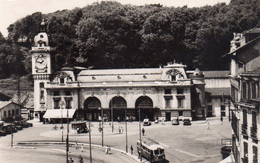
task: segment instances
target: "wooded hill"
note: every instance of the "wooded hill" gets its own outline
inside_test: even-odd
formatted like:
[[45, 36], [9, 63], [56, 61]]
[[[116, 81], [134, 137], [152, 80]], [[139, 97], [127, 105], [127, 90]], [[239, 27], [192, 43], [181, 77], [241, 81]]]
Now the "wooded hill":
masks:
[[187, 65], [189, 70], [197, 67], [203, 70], [218, 70], [229, 69], [229, 60], [220, 56], [229, 52], [230, 42], [233, 37], [233, 32], [242, 32], [246, 30], [260, 26], [259, 20], [260, 16], [260, 0], [232, 0], [229, 5], [223, 4], [218, 4], [214, 6], [207, 6], [199, 8], [191, 8], [183, 7], [179, 8], [171, 7], [164, 7], [159, 4], [141, 6], [125, 5], [115, 2], [107, 2], [95, 3], [82, 8], [76, 8], [72, 10], [65, 10], [47, 14], [43, 14], [39, 12], [27, 16], [15, 22], [8, 27], [8, 39], [4, 39], [0, 34], [0, 78], [8, 77], [12, 74], [17, 74], [22, 75], [31, 74], [31, 61], [29, 51], [31, 49], [33, 38], [37, 34], [42, 18], [46, 18], [47, 30], [51, 40], [51, 45], [54, 49], [52, 53], [57, 70], [63, 66], [70, 66], [74, 65], [87, 67], [92, 66], [96, 69], [105, 68], [127, 68], [150, 67], [157, 67], [161, 64], [165, 64], [171, 61], [181, 62]]

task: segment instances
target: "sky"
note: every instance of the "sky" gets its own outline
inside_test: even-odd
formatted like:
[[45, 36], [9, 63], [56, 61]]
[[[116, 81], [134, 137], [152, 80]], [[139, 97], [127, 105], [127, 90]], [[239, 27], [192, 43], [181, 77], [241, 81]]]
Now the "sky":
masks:
[[[7, 27], [11, 24], [15, 22], [15, 21], [33, 13], [38, 12], [46, 13], [50, 13], [54, 12], [58, 10], [69, 9], [73, 9], [77, 7], [83, 7], [91, 4], [95, 2], [101, 2], [101, 0], [0, 0], [0, 31], [5, 37], [8, 35], [7, 31]], [[186, 5], [189, 7], [199, 7], [207, 5], [213, 5], [224, 2], [227, 4], [231, 1], [229, 0], [112, 0], [124, 4], [140, 5], [151, 4], [157, 4], [159, 3], [164, 6], [171, 7], [171, 6], [176, 7], [181, 7]], [[102, 0], [105, 1], [107, 0]]]

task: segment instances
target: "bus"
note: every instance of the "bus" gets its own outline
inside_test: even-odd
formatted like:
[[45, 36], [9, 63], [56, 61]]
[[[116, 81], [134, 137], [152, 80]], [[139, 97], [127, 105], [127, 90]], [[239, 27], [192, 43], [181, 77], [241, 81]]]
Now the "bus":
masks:
[[165, 155], [164, 148], [157, 142], [151, 139], [145, 139], [141, 141], [141, 146], [140, 144], [140, 140], [137, 141], [137, 149], [139, 157], [140, 157], [140, 154], [149, 161], [151, 162], [155, 162], [165, 160]]

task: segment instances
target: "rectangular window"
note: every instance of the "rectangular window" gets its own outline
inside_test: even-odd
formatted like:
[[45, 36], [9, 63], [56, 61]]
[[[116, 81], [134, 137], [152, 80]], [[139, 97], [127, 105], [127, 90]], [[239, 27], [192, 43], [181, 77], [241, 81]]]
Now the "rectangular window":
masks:
[[226, 116], [225, 113], [225, 105], [221, 105], [221, 116]]
[[256, 93], [257, 91], [255, 82], [253, 82], [252, 85], [252, 98], [256, 98]]
[[178, 99], [178, 108], [183, 108], [183, 101], [182, 103], [183, 100], [182, 99]]
[[54, 96], [60, 96], [60, 92], [58, 91], [54, 91]]
[[212, 117], [213, 116], [212, 111], [212, 106], [211, 105], [206, 108], [208, 108], [207, 117]]
[[71, 94], [71, 92], [70, 91], [66, 91], [65, 94], [66, 96], [70, 96]]
[[4, 117], [8, 116], [6, 115], [6, 111], [4, 111]]
[[248, 99], [251, 99], [251, 92], [252, 94], [251, 88], [251, 84], [249, 83], [247, 84], [248, 88]]
[[179, 111], [179, 116], [183, 116], [183, 111]]
[[256, 146], [253, 146], [253, 163], [258, 163], [258, 153], [257, 155], [258, 150]]
[[165, 94], [171, 94], [171, 89], [165, 89]]
[[60, 83], [63, 84], [64, 84], [64, 78], [60, 78]]
[[66, 109], [71, 109], [71, 98], [65, 98], [66, 105]]
[[11, 111], [9, 109], [8, 111], [8, 117], [12, 116], [11, 115]]
[[12, 116], [16, 115], [15, 114], [15, 110], [12, 110]]
[[176, 81], [176, 76], [174, 75], [171, 76], [171, 81]]
[[170, 104], [170, 99], [165, 99], [166, 108], [170, 108], [171, 107]]
[[244, 142], [244, 161], [243, 162], [247, 163], [248, 161], [248, 143], [246, 142]]
[[254, 111], [252, 111], [252, 127], [256, 128], [257, 126], [257, 113]]
[[19, 111], [20, 110], [16, 109], [16, 115], [19, 115]]
[[244, 82], [242, 82], [242, 87], [243, 97], [242, 95], [243, 99], [246, 99], [246, 93], [247, 95], [246, 88], [246, 83]]
[[58, 103], [60, 103], [60, 99], [54, 99], [54, 109], [59, 109], [60, 108], [60, 104]]
[[243, 112], [243, 124], [247, 124], [247, 110], [244, 109]]
[[177, 94], [183, 94], [183, 89], [179, 88], [177, 90]]

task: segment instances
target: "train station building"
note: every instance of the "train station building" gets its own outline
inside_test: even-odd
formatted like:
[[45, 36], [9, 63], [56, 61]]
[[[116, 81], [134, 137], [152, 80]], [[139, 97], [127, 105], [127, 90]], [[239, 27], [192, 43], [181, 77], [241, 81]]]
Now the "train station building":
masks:
[[34, 37], [34, 44], [31, 51], [32, 59], [32, 72], [34, 80], [34, 106], [35, 118], [39, 118], [41, 121], [45, 118], [66, 118], [66, 110], [70, 109], [68, 118], [90, 120], [98, 120], [101, 115], [108, 120], [122, 120], [126, 117], [133, 120], [137, 120], [147, 118], [151, 120], [159, 119], [168, 121], [174, 118], [185, 119], [183, 118], [194, 119], [201, 119], [205, 118], [205, 85], [203, 73], [198, 69], [191, 71], [186, 71], [186, 66], [182, 64], [173, 62], [157, 68], [115, 69], [89, 69], [81, 67], [64, 67], [58, 71], [53, 72], [51, 62], [52, 60], [49, 41], [44, 22], [41, 22], [41, 31]]

